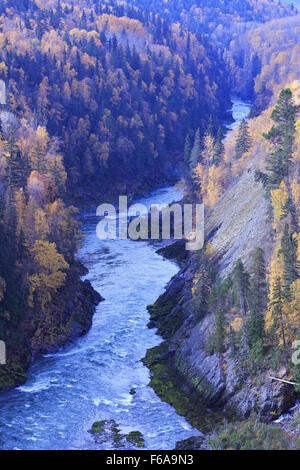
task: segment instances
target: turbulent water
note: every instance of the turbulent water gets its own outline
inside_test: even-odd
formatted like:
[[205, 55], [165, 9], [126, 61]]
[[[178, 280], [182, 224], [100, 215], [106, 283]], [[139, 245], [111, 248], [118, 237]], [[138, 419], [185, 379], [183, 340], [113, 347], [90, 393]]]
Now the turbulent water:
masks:
[[247, 118], [250, 112], [251, 106], [251, 102], [247, 101], [243, 101], [238, 98], [232, 98], [232, 108], [229, 110], [232, 112], [233, 122], [226, 126], [228, 130], [234, 130], [241, 122], [244, 118]]
[[[146, 326], [149, 318], [146, 306], [155, 301], [178, 268], [173, 262], [164, 259], [156, 253], [157, 247], [146, 242], [136, 242], [128, 240], [114, 240], [100, 241], [96, 236], [97, 217], [87, 216], [84, 220], [83, 230], [86, 237], [79, 257], [89, 269], [87, 277], [106, 300], [98, 306], [90, 332], [67, 349], [59, 353], [42, 357], [30, 368], [27, 384], [0, 396], [0, 449], [113, 449], [113, 444], [109, 441], [97, 447], [89, 431], [94, 421], [114, 419], [122, 432], [139, 431], [144, 435], [146, 449], [173, 449], [177, 441], [198, 434], [182, 417], [178, 416], [172, 407], [162, 402], [149, 386], [149, 370], [140, 362], [147, 350], [161, 342], [160, 338]], [[180, 199], [181, 194], [172, 187], [159, 190], [139, 201], [147, 205], [168, 203]], [[249, 105], [244, 106], [239, 100], [235, 100], [233, 109], [236, 124], [249, 113]], [[131, 388], [136, 389], [136, 394], [130, 395]]]

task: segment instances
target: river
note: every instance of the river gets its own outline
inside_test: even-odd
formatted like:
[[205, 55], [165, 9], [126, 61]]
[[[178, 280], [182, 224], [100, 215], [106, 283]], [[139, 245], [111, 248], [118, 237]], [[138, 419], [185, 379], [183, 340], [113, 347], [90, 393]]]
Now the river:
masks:
[[[163, 291], [166, 284], [179, 269], [174, 262], [164, 259], [156, 253], [159, 244], [126, 240], [114, 240], [100, 241], [96, 236], [97, 217], [87, 215], [83, 221], [84, 242], [79, 257], [89, 270], [87, 278], [106, 300], [97, 307], [91, 329], [87, 335], [59, 353], [46, 355], [36, 361], [30, 368], [26, 384], [0, 396], [0, 449], [16, 449], [33, 450], [48, 449], [114, 449], [111, 441], [97, 446], [89, 431], [94, 421], [114, 419], [122, 432], [139, 431], [144, 435], [146, 449], [174, 449], [176, 442], [198, 434], [170, 405], [161, 401], [148, 384], [150, 379], [149, 370], [140, 362], [148, 349], [160, 344], [161, 338], [147, 328], [149, 317], [146, 306], [154, 302]], [[181, 198], [181, 192], [172, 187], [161, 189], [138, 201], [146, 205], [170, 203]], [[249, 112], [250, 106], [236, 99], [233, 102], [233, 113], [236, 126]], [[134, 388], [136, 392], [133, 396], [130, 391]]]

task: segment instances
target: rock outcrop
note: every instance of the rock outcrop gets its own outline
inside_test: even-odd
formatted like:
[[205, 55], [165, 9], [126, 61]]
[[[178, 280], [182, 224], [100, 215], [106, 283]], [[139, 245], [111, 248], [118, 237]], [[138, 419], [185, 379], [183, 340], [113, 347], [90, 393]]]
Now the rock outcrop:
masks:
[[[287, 410], [292, 405], [293, 395], [293, 386], [270, 380], [271, 371], [266, 370], [254, 378], [248, 375], [228, 352], [222, 355], [208, 353], [208, 341], [215, 327], [215, 316], [209, 313], [198, 322], [193, 315], [192, 287], [193, 277], [196, 268], [195, 255], [190, 255], [184, 266], [168, 285], [165, 292], [154, 305], [149, 307], [151, 317], [150, 326], [158, 328], [158, 332], [165, 340], [164, 364], [167, 356], [170, 369], [175, 370], [187, 386], [186, 390], [192, 390], [198, 394], [198, 402], [207, 407], [245, 419], [254, 411], [263, 422], [270, 422]], [[254, 167], [250, 166], [231, 186], [216, 204], [206, 218], [206, 240], [209, 241], [215, 251], [218, 262], [218, 274], [222, 279], [231, 274], [237, 259], [242, 258], [245, 265], [249, 266], [251, 255], [257, 246], [263, 247], [268, 259], [271, 253], [273, 237], [272, 226], [268, 219], [268, 205], [262, 186], [254, 181]], [[283, 370], [282, 377], [286, 374]]]
[[0, 367], [0, 391], [9, 389], [26, 382], [26, 371], [31, 363], [38, 355], [56, 351], [74, 339], [87, 333], [91, 326], [95, 308], [100, 301], [104, 300], [93, 288], [88, 280], [81, 281], [79, 277], [87, 272], [80, 262], [76, 262], [65, 283], [58, 293], [54, 301], [46, 307], [45, 311], [38, 311], [28, 307], [24, 310], [20, 323], [16, 325], [7, 345], [8, 352], [6, 365]]

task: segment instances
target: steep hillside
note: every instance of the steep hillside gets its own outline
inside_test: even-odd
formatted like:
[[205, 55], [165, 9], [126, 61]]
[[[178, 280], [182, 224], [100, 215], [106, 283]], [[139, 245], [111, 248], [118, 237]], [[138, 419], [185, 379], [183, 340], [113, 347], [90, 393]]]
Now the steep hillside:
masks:
[[237, 93], [247, 97], [255, 97], [255, 103], [254, 112], [257, 114], [272, 103], [282, 87], [287, 83], [292, 83], [293, 80], [299, 79], [299, 46], [298, 42], [300, 23], [300, 15], [290, 18], [283, 18], [279, 20], [267, 22], [267, 23], [249, 31], [237, 39], [233, 40], [230, 46], [228, 54], [231, 66], [232, 81]]
[[[221, 195], [208, 209], [205, 222], [206, 242], [203, 252], [190, 255], [189, 260], [167, 287], [166, 291], [150, 309], [151, 326], [156, 326], [165, 340], [161, 346], [149, 352], [146, 359], [152, 373], [151, 384], [162, 398], [173, 403], [177, 410], [188, 417], [203, 432], [211, 432], [224, 414], [231, 420], [248, 418], [254, 412], [263, 422], [270, 422], [291, 406], [295, 397], [295, 387], [270, 379], [270, 376], [288, 380], [298, 377], [298, 370], [292, 362], [292, 343], [298, 336], [300, 308], [299, 301], [299, 203], [300, 171], [299, 122], [293, 116], [298, 113], [300, 82], [294, 82], [291, 86], [293, 93], [293, 102], [290, 89], [282, 91], [275, 108], [266, 110], [260, 117], [249, 120], [249, 130], [253, 141], [250, 149], [238, 159], [235, 146], [241, 127], [226, 137], [223, 164], [231, 178], [226, 178]], [[285, 172], [270, 165], [280, 143], [280, 132], [287, 132], [286, 122], [292, 123], [290, 129], [293, 140], [289, 171]], [[262, 130], [269, 131], [272, 120], [275, 124], [269, 134], [262, 135]], [[271, 143], [274, 133], [277, 137], [274, 151]], [[278, 287], [281, 283], [283, 291], [278, 298]], [[264, 184], [260, 182], [262, 173], [267, 178]], [[209, 199], [202, 185], [202, 197]], [[276, 171], [279, 178], [275, 183], [274, 176]], [[160, 380], [162, 374], [169, 379]], [[202, 159], [202, 176], [205, 167]], [[280, 114], [285, 109], [286, 115]]]
[[88, 2], [27, 2], [20, 2], [19, 8], [12, 2], [4, 2], [0, 11], [1, 34], [0, 76], [8, 85], [9, 108], [20, 118], [27, 119], [33, 112], [39, 125], [45, 125], [50, 135], [59, 137], [68, 177], [69, 194], [76, 198], [77, 193], [112, 194], [141, 192], [175, 176], [174, 163], [180, 162], [186, 133], [199, 126], [203, 133], [208, 117], [213, 114], [216, 126], [225, 116], [229, 105], [229, 87], [223, 62], [208, 39], [190, 34], [179, 24], [172, 24], [163, 16], [153, 15], [145, 17], [139, 8], [134, 15], [127, 14], [114, 0], [103, 4]]

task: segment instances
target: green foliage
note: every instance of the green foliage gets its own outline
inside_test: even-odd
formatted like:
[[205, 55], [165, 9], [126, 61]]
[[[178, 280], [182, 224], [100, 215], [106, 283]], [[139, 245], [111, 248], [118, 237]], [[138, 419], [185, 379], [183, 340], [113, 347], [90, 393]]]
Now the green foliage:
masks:
[[242, 423], [225, 423], [223, 427], [216, 436], [209, 440], [209, 448], [212, 450], [281, 450], [300, 449], [300, 441], [297, 439], [291, 436], [279, 427], [262, 423], [257, 418], [253, 417]]
[[267, 306], [267, 292], [266, 271], [264, 251], [260, 248], [257, 248], [253, 254], [252, 265], [250, 270], [251, 276], [249, 297], [250, 313], [248, 321], [248, 332], [250, 347], [261, 350], [260, 346], [265, 336], [265, 323], [264, 318]]
[[273, 189], [277, 189], [284, 178], [288, 176], [290, 172], [292, 164], [295, 129], [296, 115], [298, 111], [298, 107], [294, 103], [292, 93], [290, 89], [283, 89], [280, 94], [276, 105], [272, 113], [271, 117], [274, 122], [274, 124], [270, 131], [263, 136], [272, 144], [272, 151], [268, 158], [267, 165], [267, 174], [260, 171], [256, 171], [256, 181], [262, 181], [268, 192]]
[[204, 265], [198, 272], [195, 279], [194, 283], [193, 292], [193, 305], [194, 317], [196, 321], [200, 321], [204, 317], [207, 312], [208, 301], [209, 299], [211, 281], [209, 275], [208, 271]]
[[295, 280], [299, 278], [299, 268], [297, 260], [297, 250], [298, 246], [297, 239], [289, 228], [289, 226], [286, 222], [281, 242], [281, 248], [278, 253], [283, 255], [284, 264], [284, 268], [283, 279], [284, 280], [283, 293], [284, 298], [287, 302], [291, 301], [291, 297], [290, 286]]
[[223, 309], [220, 309], [220, 310], [217, 315], [216, 322], [216, 326], [214, 340], [214, 351], [220, 354], [224, 353], [225, 347], [224, 343], [225, 341], [225, 318]]
[[201, 160], [201, 150], [202, 150], [201, 146], [201, 142], [200, 129], [197, 129], [196, 133], [195, 134], [194, 142], [191, 153], [190, 162], [190, 169], [193, 170]]
[[244, 265], [241, 259], [238, 259], [235, 265], [234, 270], [234, 286], [238, 297], [241, 313], [245, 316], [247, 312], [248, 308], [248, 302], [250, 286], [249, 277], [250, 279], [249, 273], [245, 269]]
[[[67, 3], [58, 8], [51, 2], [42, 8], [32, 0], [25, 9], [11, 3], [11, 13], [4, 8], [0, 10], [2, 24], [8, 25], [10, 14], [16, 19], [3, 29], [3, 35], [15, 34], [20, 40], [4, 42], [0, 52], [0, 77], [7, 83], [11, 109], [20, 118], [27, 117], [30, 109], [40, 124], [46, 125], [49, 135], [59, 137], [69, 178], [69, 186], [76, 190], [80, 186], [91, 190], [111, 191], [111, 186], [125, 185], [129, 191], [140, 189], [170, 177], [170, 171], [184, 145], [185, 136], [199, 128], [202, 135], [212, 113], [216, 124], [220, 122], [229, 103], [229, 84], [224, 72], [225, 64], [208, 39], [200, 35], [192, 34], [178, 21], [179, 29], [171, 27], [173, 20], [157, 1], [151, 15], [146, 4], [125, 2], [121, 6], [114, 0], [109, 0], [100, 4], [84, 1], [80, 3], [83, 14]], [[38, 146], [35, 150], [38, 171], [40, 171], [40, 154]]]
[[246, 153], [251, 149], [252, 145], [253, 142], [249, 132], [249, 127], [247, 121], [244, 119], [239, 126], [237, 140], [236, 139], [235, 152], [235, 159], [239, 159]]
[[225, 148], [223, 142], [223, 134], [222, 129], [223, 128], [219, 127], [216, 140], [215, 142], [214, 153], [212, 163], [214, 165], [219, 166], [223, 159], [225, 151]]
[[[287, 367], [288, 363], [287, 354], [287, 344], [285, 331], [284, 324], [283, 311], [284, 299], [280, 277], [277, 277], [274, 285], [272, 298], [271, 307], [272, 308], [271, 313], [273, 320], [273, 342], [272, 346], [276, 349], [279, 348], [279, 337], [281, 338], [283, 345], [285, 366]], [[274, 342], [275, 338], [277, 343]]]

